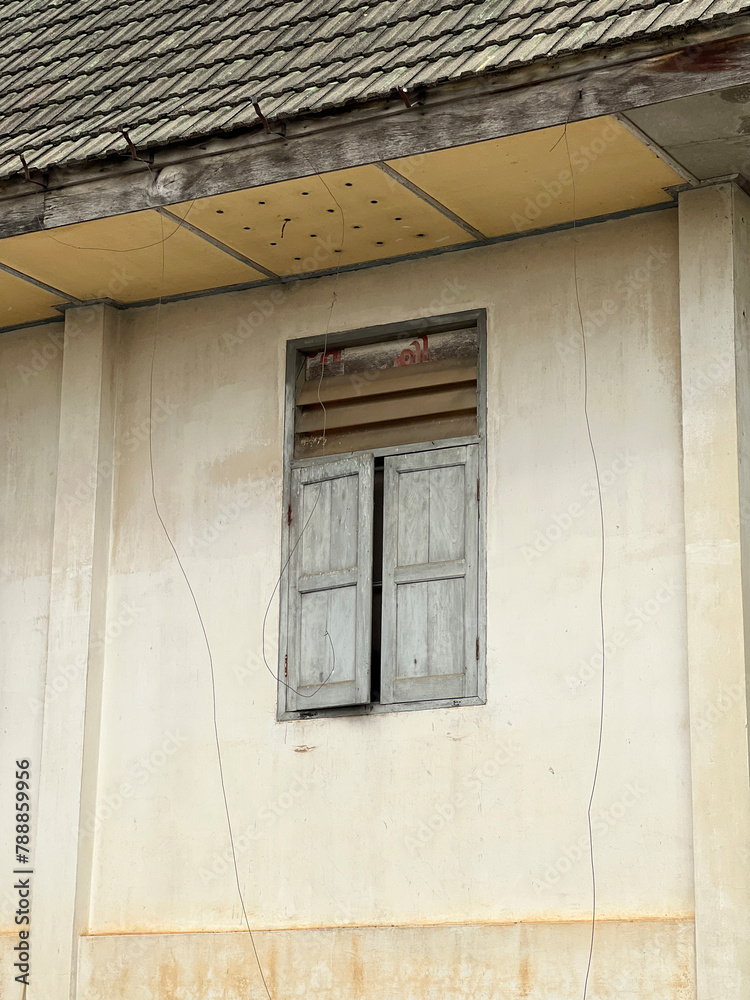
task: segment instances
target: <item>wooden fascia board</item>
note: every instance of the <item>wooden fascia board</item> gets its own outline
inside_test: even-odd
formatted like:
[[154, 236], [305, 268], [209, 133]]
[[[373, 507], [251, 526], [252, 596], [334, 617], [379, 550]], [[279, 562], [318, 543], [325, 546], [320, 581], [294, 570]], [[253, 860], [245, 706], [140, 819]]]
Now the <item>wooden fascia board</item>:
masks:
[[276, 182], [472, 143], [620, 112], [668, 100], [750, 84], [750, 18], [742, 18], [720, 29], [691, 31], [663, 39], [610, 49], [557, 62], [510, 71], [430, 89], [423, 105], [407, 108], [399, 101], [338, 113], [288, 121], [285, 137], [264, 132], [155, 151], [151, 163], [97, 164], [51, 170], [45, 191], [24, 181], [8, 180], [0, 188], [0, 238], [157, 207]]

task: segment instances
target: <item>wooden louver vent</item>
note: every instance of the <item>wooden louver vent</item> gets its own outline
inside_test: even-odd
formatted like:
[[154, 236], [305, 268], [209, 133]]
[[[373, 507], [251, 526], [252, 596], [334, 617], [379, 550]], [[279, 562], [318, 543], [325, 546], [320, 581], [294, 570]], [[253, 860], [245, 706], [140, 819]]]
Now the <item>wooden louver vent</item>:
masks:
[[477, 372], [478, 340], [476, 328], [416, 335], [411, 338], [350, 346], [308, 355], [298, 376], [296, 389], [295, 458], [336, 454], [472, 435], [477, 433]]

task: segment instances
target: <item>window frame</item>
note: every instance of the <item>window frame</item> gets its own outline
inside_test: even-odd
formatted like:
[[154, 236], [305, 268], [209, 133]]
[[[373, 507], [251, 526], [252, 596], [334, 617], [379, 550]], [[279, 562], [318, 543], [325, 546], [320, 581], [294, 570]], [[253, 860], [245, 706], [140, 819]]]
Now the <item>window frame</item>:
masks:
[[461, 329], [471, 325], [476, 326], [478, 337], [477, 378], [477, 434], [412, 444], [339, 453], [329, 459], [344, 459], [368, 453], [375, 458], [436, 450], [472, 444], [478, 445], [479, 496], [478, 563], [477, 571], [479, 656], [477, 666], [477, 694], [464, 697], [384, 704], [376, 703], [298, 710], [287, 709], [287, 682], [284, 675], [284, 658], [289, 601], [288, 574], [285, 568], [280, 585], [277, 681], [277, 721], [282, 722], [314, 718], [330, 718], [381, 714], [486, 704], [486, 584], [487, 562], [486, 539], [487, 477], [486, 422], [487, 418], [486, 333], [486, 309], [471, 310], [331, 333], [326, 338], [320, 334], [286, 341], [283, 459], [283, 494], [281, 532], [281, 566], [286, 568], [289, 557], [288, 511], [292, 500], [292, 470], [321, 464], [321, 456], [294, 459], [296, 377], [301, 354], [325, 348], [344, 347], [364, 342], [372, 343]]

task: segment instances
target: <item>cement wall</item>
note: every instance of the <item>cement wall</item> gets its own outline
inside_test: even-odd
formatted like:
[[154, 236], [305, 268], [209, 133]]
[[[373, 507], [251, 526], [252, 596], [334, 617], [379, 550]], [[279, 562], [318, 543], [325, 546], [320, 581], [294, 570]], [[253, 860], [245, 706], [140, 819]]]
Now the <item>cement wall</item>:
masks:
[[32, 818], [36, 817], [42, 730], [57, 462], [63, 322], [13, 332], [0, 337], [0, 467], [7, 471], [0, 485], [0, 537], [3, 546], [0, 561], [0, 757], [2, 764], [0, 787], [4, 807], [0, 812], [0, 841], [4, 846], [5, 862], [0, 869], [0, 961], [3, 971], [0, 993], [12, 977], [12, 947], [18, 940], [15, 912], [19, 894], [13, 891], [14, 797], [14, 761], [20, 757], [32, 761]]
[[[599, 713], [598, 506], [583, 409], [582, 359], [570, 232], [305, 282], [124, 312], [118, 338], [114, 491], [97, 808], [82, 824], [94, 847], [91, 916], [80, 959], [79, 997], [207, 999], [262, 995], [237, 900], [214, 743], [209, 662], [193, 603], [156, 517], [151, 496], [148, 436], [149, 382], [155, 331], [153, 455], [156, 497], [197, 596], [213, 652], [226, 784], [248, 914], [275, 998], [569, 997], [581, 991], [588, 950], [591, 889], [586, 813], [595, 760]], [[444, 313], [481, 306], [488, 311], [488, 701], [487, 706], [276, 723], [276, 685], [261, 659], [261, 623], [279, 571], [285, 343], [290, 338]], [[681, 450], [677, 213], [664, 211], [578, 230], [579, 289], [589, 342], [590, 414], [604, 490], [607, 550], [604, 602], [608, 636], [605, 732], [594, 820], [600, 925], [593, 975], [594, 997], [693, 998], [693, 901]], [[278, 607], [272, 602], [266, 648], [274, 668]]]

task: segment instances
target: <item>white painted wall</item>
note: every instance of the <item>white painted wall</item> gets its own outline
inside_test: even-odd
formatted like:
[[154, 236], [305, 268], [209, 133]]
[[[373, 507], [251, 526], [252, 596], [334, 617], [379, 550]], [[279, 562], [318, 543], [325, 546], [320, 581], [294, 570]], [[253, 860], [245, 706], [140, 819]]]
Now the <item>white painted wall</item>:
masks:
[[[209, 663], [193, 603], [153, 510], [148, 451], [149, 376], [155, 331], [153, 452], [156, 494], [196, 594], [211, 642], [227, 788], [248, 915], [254, 928], [274, 1000], [290, 997], [570, 997], [581, 992], [588, 950], [591, 891], [585, 817], [595, 760], [599, 710], [598, 509], [583, 410], [582, 361], [573, 275], [572, 234], [568, 232], [302, 283], [125, 312], [119, 321], [113, 522], [97, 811], [83, 820], [95, 842], [90, 935], [82, 942], [81, 998], [261, 997], [246, 935], [234, 882], [213, 735]], [[262, 619], [279, 571], [285, 343], [291, 338], [325, 332], [332, 331], [480, 307], [488, 309], [488, 704], [482, 707], [276, 723], [276, 685], [260, 659]], [[594, 809], [600, 925], [593, 981], [595, 997], [693, 997], [693, 896], [686, 660], [676, 212], [664, 211], [578, 230], [579, 285], [589, 340], [590, 413], [603, 481], [607, 540], [605, 611], [610, 648], [602, 766]], [[276, 601], [269, 614], [268, 659], [275, 666]]]
[[18, 940], [14, 916], [19, 894], [13, 891], [14, 796], [15, 792], [14, 762], [18, 757], [32, 760], [33, 815], [36, 819], [42, 727], [56, 477], [62, 355], [62, 322], [18, 331], [0, 336], [0, 467], [8, 471], [0, 483], [0, 795], [4, 806], [0, 811], [0, 842], [3, 846], [4, 862], [0, 867], [0, 956], [4, 986], [12, 976], [12, 947]]

